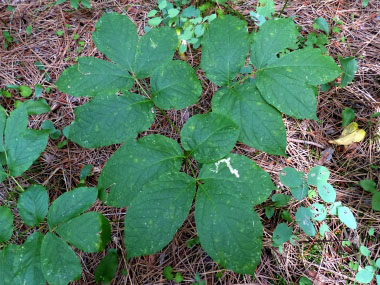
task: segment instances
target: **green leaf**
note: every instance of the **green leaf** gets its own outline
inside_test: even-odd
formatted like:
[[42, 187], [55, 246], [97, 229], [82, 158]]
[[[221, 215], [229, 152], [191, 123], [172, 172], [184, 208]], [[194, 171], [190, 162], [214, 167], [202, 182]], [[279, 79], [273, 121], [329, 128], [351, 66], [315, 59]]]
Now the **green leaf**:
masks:
[[230, 15], [226, 15], [221, 18], [217, 18], [210, 24], [203, 37], [202, 44], [202, 52], [201, 67], [205, 72], [208, 79], [218, 85], [229, 85], [231, 81], [238, 75], [241, 68], [245, 63], [249, 50], [249, 36], [246, 22]]
[[81, 276], [81, 265], [79, 260], [72, 249], [61, 239], [49, 231], [45, 236], [41, 248], [41, 267], [43, 274], [47, 281], [51, 284], [66, 284], [74, 280], [79, 280]]
[[32, 28], [32, 24], [31, 24], [27, 26], [25, 30], [25, 31], [28, 36], [31, 35], [33, 27]]
[[341, 221], [348, 227], [352, 229], [356, 229], [357, 228], [357, 224], [355, 219], [351, 211], [348, 207], [338, 207], [338, 216]]
[[380, 112], [377, 112], [375, 113], [370, 116], [371, 118], [380, 117]]
[[79, 0], [70, 0], [70, 4], [73, 9], [77, 10], [79, 6]]
[[325, 237], [325, 234], [330, 231], [328, 225], [324, 223], [320, 226], [319, 232], [320, 230], [320, 235], [323, 237]]
[[360, 247], [359, 249], [361, 254], [367, 257], [369, 257], [371, 253], [368, 248], [364, 246], [360, 246]]
[[205, 184], [202, 184], [203, 188], [208, 189], [230, 189], [244, 196], [254, 205], [264, 202], [271, 194], [272, 190], [276, 189], [268, 173], [263, 170], [254, 162], [245, 156], [235, 154], [231, 154], [227, 157], [217, 162], [203, 165], [202, 169], [198, 177]]
[[37, 115], [49, 112], [51, 111], [50, 107], [46, 101], [45, 99], [39, 99], [37, 100], [29, 100], [25, 102], [24, 103], [24, 104], [26, 107], [28, 115]]
[[125, 225], [124, 238], [128, 258], [156, 253], [169, 243], [178, 229], [181, 227], [190, 210], [195, 193], [195, 187], [196, 183], [195, 179], [183, 173], [172, 173], [161, 176], [157, 179], [145, 185], [142, 190], [131, 202], [127, 212], [124, 224]]
[[272, 201], [274, 202], [274, 206], [276, 207], [280, 207], [284, 206], [290, 201], [291, 197], [287, 195], [281, 194], [274, 194], [272, 197]]
[[291, 193], [294, 197], [295, 198], [299, 201], [300, 201], [306, 197], [308, 193], [309, 188], [306, 182], [303, 182], [303, 184], [297, 187], [291, 188], [290, 189]]
[[116, 249], [111, 248], [113, 249], [108, 250], [107, 255], [101, 260], [96, 269], [95, 274], [95, 280], [96, 282], [108, 284], [115, 277], [118, 267], [118, 257]]
[[93, 148], [101, 146], [107, 146], [112, 144], [121, 143], [131, 138], [135, 138], [139, 132], [147, 130], [152, 125], [155, 116], [152, 112], [153, 105], [151, 101], [145, 99], [139, 95], [128, 92], [120, 96], [112, 95], [100, 96], [96, 97], [90, 102], [75, 109], [75, 120], [69, 127], [68, 138], [83, 147], [89, 148]]
[[62, 134], [60, 130], [57, 130], [54, 126], [53, 122], [49, 121], [50, 120], [45, 120], [42, 124], [41, 126], [42, 130], [47, 130], [49, 133], [50, 138], [54, 140], [58, 139]]
[[23, 85], [19, 87], [20, 95], [25, 98], [28, 97], [30, 97], [32, 95], [33, 91], [30, 87]]
[[111, 239], [111, 229], [109, 221], [101, 214], [97, 212], [89, 212], [84, 214], [77, 217], [71, 219], [60, 225], [56, 230], [57, 234], [61, 236], [65, 241], [71, 244], [77, 248], [85, 252], [98, 252], [103, 250]]
[[290, 213], [288, 212], [290, 211], [284, 210], [281, 213], [281, 218], [291, 223], [292, 221], [293, 223], [293, 219]]
[[296, 220], [296, 222], [299, 226], [307, 235], [311, 236], [315, 236], [316, 232], [316, 230], [312, 221], [311, 220], [311, 219], [313, 215], [310, 209], [308, 208], [303, 207], [299, 207], [297, 211], [295, 216]]
[[48, 139], [48, 133], [46, 132], [27, 129], [28, 119], [26, 106], [23, 103], [21, 106], [13, 111], [7, 120], [5, 130], [5, 149], [7, 160], [8, 169], [11, 176], [18, 176], [25, 172], [39, 156], [41, 152], [45, 149]]
[[181, 283], [184, 279], [184, 278], [181, 273], [177, 272], [175, 276], [175, 280], [177, 283]]
[[318, 17], [320, 18], [315, 19], [314, 23], [316, 24], [318, 29], [322, 30], [324, 32], [328, 35], [329, 35], [329, 25], [326, 20], [322, 17]]
[[98, 189], [94, 188], [81, 187], [64, 193], [57, 198], [51, 205], [49, 210], [47, 219], [49, 227], [52, 228], [77, 216], [82, 213], [88, 209], [93, 205], [97, 198], [98, 194]]
[[170, 266], [166, 266], [163, 271], [163, 273], [162, 271], [164, 277], [169, 281], [173, 280], [174, 279], [174, 275], [172, 274], [173, 268]]
[[365, 268], [358, 271], [355, 276], [355, 280], [363, 284], [367, 284], [371, 283], [372, 279], [373, 279], [375, 274], [371, 271], [366, 268]]
[[375, 264], [377, 268], [380, 268], [380, 258], [378, 258], [377, 257], [376, 262]]
[[244, 274], [253, 274], [256, 267], [259, 264], [261, 255], [263, 230], [259, 216], [252, 209], [252, 205], [249, 200], [245, 199], [241, 192], [229, 187], [218, 188], [213, 186], [211, 182], [207, 184], [200, 184], [196, 200], [195, 211], [195, 220], [202, 247], [214, 261], [224, 267], [232, 270], [237, 273]]
[[334, 216], [338, 215], [338, 208], [342, 206], [342, 203], [340, 202], [335, 202], [333, 203], [332, 203], [329, 210], [330, 210], [330, 214], [332, 215], [336, 215]]
[[363, 0], [362, 3], [362, 7], [365, 8], [368, 6], [369, 2], [369, 0]]
[[133, 70], [135, 59], [136, 49], [138, 42], [138, 36], [136, 26], [127, 16], [114, 13], [108, 13], [101, 17], [96, 24], [96, 30], [92, 35], [93, 40], [98, 50], [107, 56], [112, 61], [121, 65], [129, 71]]
[[0, 243], [8, 241], [11, 237], [13, 232], [13, 222], [14, 218], [12, 212], [8, 207], [4, 206], [0, 206], [0, 230], [1, 228], [0, 235]]
[[78, 63], [64, 70], [56, 83], [57, 86], [60, 91], [73, 96], [86, 96], [90, 97], [98, 95], [113, 95], [122, 90], [129, 90], [133, 85], [134, 81], [127, 71], [120, 66], [107, 61], [91, 57], [80, 57]]
[[31, 226], [35, 226], [40, 224], [44, 219], [48, 212], [49, 198], [48, 193], [44, 187], [40, 185], [34, 185], [29, 187], [26, 191], [21, 193], [18, 200], [17, 207], [20, 215], [26, 225]]
[[6, 124], [7, 117], [6, 114], [5, 110], [0, 104], [0, 154], [2, 151], [3, 153], [5, 149], [3, 148], [5, 147], [4, 142], [4, 132]]
[[325, 220], [325, 219], [327, 215], [327, 210], [325, 206], [321, 204], [315, 203], [316, 204], [312, 204], [309, 208], [312, 214], [312, 216], [311, 218], [316, 221], [321, 221]]
[[187, 107], [196, 103], [202, 94], [202, 86], [193, 68], [187, 63], [183, 61], [177, 60], [175, 61], [171, 61], [163, 65], [158, 66], [153, 73], [150, 81], [153, 94], [153, 101], [157, 107], [168, 110], [173, 108], [178, 110]]
[[13, 244], [11, 244], [3, 248], [0, 251], [0, 279], [3, 283], [1, 284], [8, 285], [14, 285], [15, 283], [15, 271], [16, 271], [14, 266], [15, 262], [18, 257], [18, 253], [21, 247]]
[[206, 114], [196, 115], [193, 116], [186, 122], [181, 131], [181, 139], [183, 147], [186, 151], [190, 151], [195, 160], [202, 163], [208, 163], [216, 161], [224, 157], [232, 150], [236, 143], [239, 133], [239, 127], [230, 119], [226, 116], [211, 112]]
[[83, 181], [84, 181], [86, 177], [88, 177], [91, 173], [93, 169], [93, 165], [87, 164], [86, 166], [85, 164], [81, 170], [80, 175], [80, 180]]
[[265, 214], [268, 219], [272, 218], [274, 214], [274, 208], [272, 207], [265, 207]]
[[160, 17], [155, 17], [153, 18], [148, 20], [148, 25], [152, 26], [153, 27], [157, 26], [164, 20]]
[[297, 41], [297, 38], [299, 34], [295, 24], [291, 18], [284, 19], [270, 20], [261, 25], [259, 32], [255, 35], [251, 53], [251, 61], [254, 66], [259, 69], [267, 65], [276, 59], [276, 55], [281, 51], [287, 48], [295, 46]]
[[299, 281], [299, 285], [313, 285], [313, 282], [307, 278], [305, 277], [301, 277]]
[[328, 183], [323, 184], [319, 183], [317, 187], [319, 196], [320, 196], [323, 201], [327, 203], [331, 203], [335, 202], [336, 198], [336, 192], [332, 185]]
[[233, 88], [223, 88], [214, 94], [212, 101], [212, 106], [213, 112], [229, 116], [240, 128], [240, 132], [238, 140], [247, 145], [271, 154], [285, 155], [286, 143], [286, 130], [280, 113], [263, 99], [254, 84], [248, 82]]
[[159, 27], [151, 30], [142, 36], [139, 41], [136, 52], [135, 64], [134, 69], [137, 78], [145, 78], [151, 75], [155, 68], [171, 60], [172, 59], [177, 47], [178, 39], [175, 30], [168, 27]]
[[323, 166], [315, 166], [309, 171], [308, 176], [308, 184], [310, 185], [317, 186], [320, 184], [326, 184], [330, 174], [329, 170], [325, 167]]
[[149, 11], [147, 15], [148, 18], [154, 17], [158, 12], [158, 11], [154, 9], [150, 11]]
[[15, 284], [34, 284], [45, 285], [46, 281], [43, 275], [41, 268], [41, 248], [44, 236], [38, 231], [28, 236], [28, 237], [24, 244], [20, 248], [17, 253], [17, 257], [14, 264], [15, 270]]
[[91, 4], [90, 4], [89, 0], [81, 0], [81, 4], [86, 8], [90, 9], [91, 8]]
[[202, 246], [214, 261], [238, 273], [252, 273], [260, 260], [262, 237], [262, 228], [260, 220], [256, 213], [252, 211], [252, 206], [261, 203], [267, 199], [271, 192], [275, 188], [268, 174], [258, 167], [255, 163], [245, 156], [233, 154], [217, 163], [203, 165], [198, 178], [204, 183], [199, 185], [195, 208], [195, 217], [198, 233]]
[[372, 180], [368, 179], [364, 179], [359, 182], [360, 186], [365, 190], [372, 193], [376, 193], [377, 192], [376, 187], [376, 183]]
[[351, 108], [346, 107], [342, 112], [342, 127], [344, 127], [351, 123], [355, 117], [355, 111]]
[[117, 207], [123, 207], [128, 206], [146, 183], [164, 174], [179, 171], [183, 157], [183, 153], [177, 142], [161, 135], [150, 135], [137, 140], [129, 141], [116, 151], [108, 161], [104, 167], [98, 182], [101, 200], [107, 204]]
[[373, 194], [372, 199], [372, 209], [376, 211], [380, 211], [380, 192], [377, 192]]
[[345, 87], [346, 86], [352, 81], [353, 81], [356, 72], [358, 68], [357, 60], [353, 57], [349, 57], [343, 58], [339, 56], [338, 58], [343, 70], [343, 74], [341, 82], [341, 87]]
[[272, 14], [274, 14], [275, 13], [274, 4], [273, 0], [259, 0], [258, 3], [257, 10], [256, 8], [257, 13], [261, 15], [270, 19], [272, 18]]
[[273, 240], [274, 246], [279, 246], [288, 241], [290, 238], [292, 234], [292, 228], [287, 226], [287, 224], [286, 223], [282, 223], [277, 225], [273, 233]]
[[168, 10], [168, 15], [170, 18], [174, 18], [175, 17], [179, 14], [179, 10], [174, 8]]
[[257, 86], [264, 99], [280, 111], [288, 115], [301, 119], [305, 118], [316, 119], [316, 103], [315, 88], [311, 85], [317, 85], [329, 82], [338, 77], [341, 71], [332, 58], [328, 56], [323, 55], [319, 49], [306, 49], [294, 51], [272, 61], [266, 66], [258, 71], [256, 76]]
[[293, 188], [300, 186], [303, 184], [303, 179], [304, 173], [302, 172], [298, 172], [296, 169], [288, 167], [284, 167], [286, 168], [283, 168], [280, 174], [280, 179], [281, 183], [288, 187]]

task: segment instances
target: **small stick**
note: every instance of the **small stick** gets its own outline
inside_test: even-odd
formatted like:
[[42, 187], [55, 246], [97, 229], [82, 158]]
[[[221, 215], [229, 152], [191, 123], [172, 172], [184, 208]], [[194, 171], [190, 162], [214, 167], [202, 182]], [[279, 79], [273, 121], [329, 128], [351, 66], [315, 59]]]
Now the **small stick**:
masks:
[[303, 143], [311, 145], [324, 149], [327, 147], [320, 144], [314, 142], [303, 140], [296, 139], [290, 138], [288, 138], [288, 141], [293, 142], [299, 143]]

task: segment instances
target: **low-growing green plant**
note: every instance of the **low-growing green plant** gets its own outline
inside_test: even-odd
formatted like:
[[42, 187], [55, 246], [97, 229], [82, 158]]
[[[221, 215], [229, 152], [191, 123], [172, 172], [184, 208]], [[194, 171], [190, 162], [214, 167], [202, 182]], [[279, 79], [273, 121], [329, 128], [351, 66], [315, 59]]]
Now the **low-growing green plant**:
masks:
[[[327, 223], [322, 223], [327, 217], [328, 213], [339, 218], [341, 222], [351, 229], [356, 229], [357, 225], [356, 221], [351, 211], [348, 207], [342, 206], [341, 202], [336, 201], [336, 192], [332, 185], [328, 183], [328, 180], [330, 173], [327, 168], [320, 166], [314, 166], [309, 172], [306, 179], [305, 174], [289, 167], [284, 168], [280, 174], [280, 180], [285, 186], [289, 187], [290, 191], [294, 198], [300, 201], [307, 197], [309, 191], [309, 186], [316, 188], [316, 191], [325, 204], [314, 203], [307, 208], [301, 206], [298, 209], [295, 216], [295, 220], [298, 225], [308, 236], [316, 236], [316, 230], [315, 226], [316, 222], [320, 222], [319, 229], [319, 233], [323, 238], [329, 230]], [[292, 235], [292, 228], [288, 227], [286, 223], [281, 223], [275, 228], [273, 235], [273, 245], [279, 247], [290, 239]]]
[[[300, 119], [305, 118], [316, 119], [316, 103], [317, 85], [333, 81], [342, 72], [332, 58], [323, 54], [317, 48], [298, 49], [297, 40], [299, 33], [292, 19], [273, 19], [265, 22], [255, 36], [252, 44], [246, 22], [229, 15], [221, 16], [210, 23], [203, 36], [201, 67], [210, 81], [221, 87], [214, 95], [211, 103], [213, 112], [191, 116], [180, 131], [168, 117], [165, 110], [180, 109], [196, 104], [202, 93], [201, 83], [190, 64], [179, 60], [171, 60], [179, 42], [175, 30], [168, 27], [153, 28], [139, 39], [136, 27], [127, 16], [111, 13], [105, 15], [97, 22], [93, 40], [99, 51], [105, 54], [112, 62], [90, 57], [80, 57], [77, 63], [64, 71], [57, 82], [58, 89], [70, 95], [94, 97], [90, 102], [75, 109], [75, 121], [63, 130], [66, 137], [84, 147], [91, 148], [120, 143], [124, 143], [106, 163], [98, 180], [99, 196], [106, 205], [128, 208], [125, 218], [124, 240], [128, 258], [156, 253], [167, 245], [186, 218], [195, 196], [195, 219], [200, 242], [205, 251], [220, 265], [239, 273], [253, 274], [261, 255], [263, 229], [259, 217], [252, 207], [265, 201], [275, 188], [268, 174], [246, 156], [231, 153], [237, 141], [274, 155], [285, 155], [286, 133], [281, 113]], [[138, 133], [149, 129], [154, 120], [156, 112], [162, 113], [180, 137], [180, 142], [161, 135], [148, 135], [136, 140]], [[244, 76], [238, 75], [251, 53], [249, 59], [256, 70]], [[180, 172], [184, 161], [184, 168], [190, 175]], [[150, 88], [143, 79], [150, 77]], [[195, 167], [199, 167], [198, 176]]]
[[[49, 198], [47, 190], [39, 185], [32, 185], [20, 194], [17, 205], [18, 212], [23, 221], [27, 226], [40, 228], [32, 231], [22, 246], [13, 244], [6, 245], [0, 252], [0, 274], [3, 284], [46, 284], [66, 284], [81, 277], [81, 264], [79, 259], [71, 248], [68, 243], [85, 252], [95, 252], [102, 251], [111, 239], [111, 228], [108, 220], [98, 212], [84, 212], [92, 206], [98, 197], [98, 190], [94, 188], [81, 187], [64, 193], [54, 200], [49, 209]], [[13, 230], [13, 215], [9, 207], [0, 206], [0, 222], [1, 228], [0, 243], [7, 242], [11, 238]], [[43, 222], [47, 215], [47, 223]]]
[[375, 260], [371, 259], [371, 253], [370, 249], [363, 245], [361, 245], [359, 249], [359, 261], [363, 255], [364, 256], [369, 264], [364, 267], [359, 266], [359, 263], [353, 264], [354, 268], [350, 268], [353, 270], [358, 271], [355, 275], [355, 280], [361, 284], [370, 284], [375, 277], [376, 277], [376, 283], [380, 285], [380, 274], [376, 274], [376, 273], [380, 268], [380, 257]]
[[58, 5], [64, 3], [68, 1], [70, 1], [70, 5], [73, 9], [77, 9], [79, 8], [79, 4], [83, 5], [83, 7], [87, 8], [91, 8], [91, 5], [89, 0], [57, 0], [55, 5]]
[[376, 211], [380, 211], [380, 191], [376, 189], [376, 184], [373, 180], [367, 179], [363, 180], [362, 179], [359, 183], [360, 185], [364, 190], [373, 194], [372, 196], [372, 200], [371, 205], [372, 203], [372, 209]]

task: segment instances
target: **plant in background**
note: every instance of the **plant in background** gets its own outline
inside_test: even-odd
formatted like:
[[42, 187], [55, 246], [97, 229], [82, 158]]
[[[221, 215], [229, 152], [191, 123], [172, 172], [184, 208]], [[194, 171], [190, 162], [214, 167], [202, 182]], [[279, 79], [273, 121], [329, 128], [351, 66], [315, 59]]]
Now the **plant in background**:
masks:
[[362, 245], [361, 245], [359, 249], [360, 254], [359, 255], [359, 261], [362, 256], [364, 256], [367, 260], [367, 262], [371, 265], [367, 265], [363, 268], [358, 265], [357, 264], [357, 269], [358, 271], [355, 276], [355, 280], [360, 283], [363, 284], [370, 284], [375, 277], [376, 277], [376, 283], [380, 285], [380, 275], [375, 273], [380, 269], [380, 258], [377, 258], [376, 261], [371, 259], [371, 252], [366, 246]]
[[[21, 218], [28, 227], [36, 227], [40, 230], [30, 230], [34, 232], [29, 235], [23, 245], [6, 244], [0, 252], [0, 274], [3, 284], [46, 284], [66, 284], [81, 277], [81, 264], [79, 259], [67, 243], [85, 252], [95, 252], [102, 251], [111, 239], [111, 228], [108, 220], [98, 212], [84, 212], [92, 206], [98, 197], [98, 190], [94, 188], [81, 187], [64, 193], [54, 200], [49, 209], [49, 199], [47, 190], [39, 185], [32, 185], [19, 195], [17, 209]], [[0, 206], [0, 223], [1, 227], [0, 238], [0, 244], [9, 241], [13, 231], [13, 214], [9, 207]], [[43, 222], [47, 215], [47, 223]]]
[[372, 197], [372, 209], [376, 211], [380, 211], [380, 191], [376, 189], [376, 184], [373, 180], [365, 179], [366, 180], [361, 180], [359, 183], [360, 185], [364, 190], [373, 194]]
[[[188, 44], [192, 45], [192, 47], [196, 49], [200, 46], [202, 37], [209, 23], [213, 21], [216, 17], [216, 14], [212, 14], [204, 17], [201, 16], [201, 10], [190, 5], [181, 12], [180, 5], [186, 4], [190, 1], [176, 1], [177, 8], [174, 8], [173, 4], [165, 0], [158, 0], [158, 10], [151, 10], [147, 15], [150, 19], [147, 23], [152, 27], [156, 27], [162, 23], [168, 26], [177, 28], [177, 34], [180, 41], [179, 50], [180, 53], [185, 53], [187, 49]], [[146, 26], [144, 31], [148, 32], [151, 28]]]
[[[79, 8], [79, 4], [81, 4], [86, 8], [91, 8], [91, 5], [89, 0], [69, 0], [70, 1], [70, 5], [73, 9], [77, 9]], [[55, 5], [58, 5], [67, 2], [68, 0], [57, 0]]]
[[[175, 30], [168, 27], [153, 28], [139, 39], [136, 27], [127, 16], [111, 13], [99, 19], [92, 37], [99, 51], [105, 54], [111, 62], [91, 57], [78, 58], [78, 63], [64, 70], [56, 84], [61, 91], [74, 96], [94, 97], [90, 102], [75, 109], [75, 121], [63, 131], [66, 137], [84, 147], [92, 148], [120, 143], [124, 143], [112, 156], [103, 168], [98, 184], [100, 199], [107, 205], [118, 207], [128, 207], [125, 219], [124, 239], [128, 258], [156, 253], [167, 245], [186, 218], [195, 196], [195, 218], [200, 242], [205, 251], [219, 264], [238, 273], [253, 274], [261, 255], [263, 229], [259, 217], [252, 208], [266, 200], [275, 188], [268, 174], [247, 157], [231, 153], [237, 141], [275, 155], [285, 155], [286, 135], [281, 112], [294, 117], [316, 119], [316, 85], [332, 81], [340, 75], [341, 71], [332, 58], [322, 54], [318, 49], [297, 49], [298, 30], [291, 19], [272, 19], [262, 25], [252, 45], [246, 22], [232, 16], [223, 16], [211, 22], [202, 39], [202, 54], [201, 67], [210, 81], [221, 87], [213, 96], [211, 113], [193, 115], [179, 131], [164, 110], [185, 108], [198, 102], [202, 92], [201, 84], [193, 69], [187, 62], [172, 60], [178, 41]], [[136, 140], [138, 133], [149, 129], [154, 120], [156, 111], [162, 113], [180, 137], [180, 143], [161, 135], [148, 135]], [[249, 53], [250, 59], [256, 70], [245, 76], [238, 75], [245, 64]], [[180, 171], [182, 163], [191, 176]], [[150, 77], [150, 88], [143, 79]], [[200, 167], [198, 176], [193, 166]], [[255, 74], [255, 82], [249, 78]], [[342, 206], [342, 215], [347, 214]]]
[[[342, 202], [336, 201], [336, 192], [332, 185], [328, 183], [328, 180], [330, 173], [327, 168], [320, 166], [315, 166], [310, 170], [306, 179], [304, 173], [288, 167], [284, 168], [280, 174], [280, 180], [285, 186], [289, 187], [290, 191], [294, 198], [301, 202], [312, 190], [308, 188], [311, 186], [317, 190], [319, 197], [326, 203], [314, 203], [310, 206], [306, 208], [301, 206], [298, 209], [295, 216], [295, 220], [298, 225], [308, 236], [316, 236], [316, 230], [315, 226], [316, 222], [322, 222], [326, 219], [328, 214], [338, 217], [343, 224], [352, 229], [356, 229], [357, 225], [356, 221], [351, 211], [348, 207], [342, 206]], [[278, 225], [274, 231], [273, 238], [273, 245], [279, 247], [290, 239], [292, 235], [292, 228], [287, 226], [287, 224], [283, 223]], [[325, 234], [329, 229], [326, 223], [320, 223], [319, 230], [320, 235], [324, 238]]]

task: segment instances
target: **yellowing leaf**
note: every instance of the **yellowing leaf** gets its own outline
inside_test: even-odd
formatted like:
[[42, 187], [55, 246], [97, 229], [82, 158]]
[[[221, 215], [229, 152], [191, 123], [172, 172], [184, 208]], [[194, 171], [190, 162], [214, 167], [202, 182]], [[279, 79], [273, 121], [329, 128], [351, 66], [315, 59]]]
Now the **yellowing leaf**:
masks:
[[353, 122], [351, 123], [345, 127], [341, 135], [338, 139], [334, 140], [330, 140], [329, 143], [347, 146], [353, 143], [362, 141], [367, 133], [362, 129], [358, 129], [358, 124], [355, 122]]

